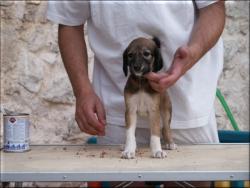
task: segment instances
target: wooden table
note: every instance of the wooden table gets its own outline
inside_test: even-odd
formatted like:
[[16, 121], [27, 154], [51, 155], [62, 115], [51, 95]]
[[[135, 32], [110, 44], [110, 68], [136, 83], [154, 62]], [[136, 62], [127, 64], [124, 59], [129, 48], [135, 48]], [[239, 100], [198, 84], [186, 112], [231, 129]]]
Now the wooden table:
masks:
[[155, 159], [150, 157], [149, 147], [138, 148], [136, 159], [121, 159], [121, 146], [80, 145], [72, 145], [68, 146], [58, 145], [32, 145], [30, 151], [22, 153], [8, 153], [1, 151], [1, 182], [16, 182], [39, 181], [194, 181], [217, 180], [249, 180], [249, 144], [211, 144], [207, 145], [201, 145], [179, 146], [177, 150], [169, 151], [166, 159]]

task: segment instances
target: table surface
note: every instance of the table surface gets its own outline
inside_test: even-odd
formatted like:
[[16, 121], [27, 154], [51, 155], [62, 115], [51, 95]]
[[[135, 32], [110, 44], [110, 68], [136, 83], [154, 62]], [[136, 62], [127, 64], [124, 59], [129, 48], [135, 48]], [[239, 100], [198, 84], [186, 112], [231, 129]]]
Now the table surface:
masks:
[[205, 144], [203, 145], [193, 145], [179, 146], [177, 150], [171, 150], [167, 151], [167, 158], [161, 159], [155, 159], [150, 157], [150, 151], [148, 147], [144, 147], [138, 148], [136, 159], [121, 159], [121, 146], [84, 145], [72, 145], [68, 146], [60, 145], [32, 145], [30, 151], [22, 153], [8, 153], [1, 151], [1, 181], [98, 181], [176, 181], [186, 181], [190, 180], [194, 181], [211, 180], [249, 180], [249, 144]]

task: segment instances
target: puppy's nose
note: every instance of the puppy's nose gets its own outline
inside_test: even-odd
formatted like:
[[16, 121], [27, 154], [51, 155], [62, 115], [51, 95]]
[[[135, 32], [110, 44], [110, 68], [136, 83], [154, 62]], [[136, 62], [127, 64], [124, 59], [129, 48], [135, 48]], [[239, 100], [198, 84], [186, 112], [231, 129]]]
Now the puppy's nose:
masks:
[[140, 65], [136, 64], [133, 66], [135, 71], [139, 71], [141, 69]]

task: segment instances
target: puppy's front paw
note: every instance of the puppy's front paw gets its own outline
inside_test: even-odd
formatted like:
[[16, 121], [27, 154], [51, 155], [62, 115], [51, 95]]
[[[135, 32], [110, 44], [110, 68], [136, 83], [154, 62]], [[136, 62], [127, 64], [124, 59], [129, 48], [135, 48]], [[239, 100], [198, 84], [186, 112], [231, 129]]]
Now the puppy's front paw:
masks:
[[177, 149], [177, 145], [174, 143], [169, 143], [165, 145], [165, 149], [170, 150], [176, 150]]
[[167, 155], [165, 151], [155, 151], [157, 152], [152, 152], [152, 157], [155, 158], [163, 158], [167, 157]]
[[120, 156], [124, 159], [131, 159], [135, 158], [135, 151], [128, 151], [126, 150], [122, 152], [122, 156]]

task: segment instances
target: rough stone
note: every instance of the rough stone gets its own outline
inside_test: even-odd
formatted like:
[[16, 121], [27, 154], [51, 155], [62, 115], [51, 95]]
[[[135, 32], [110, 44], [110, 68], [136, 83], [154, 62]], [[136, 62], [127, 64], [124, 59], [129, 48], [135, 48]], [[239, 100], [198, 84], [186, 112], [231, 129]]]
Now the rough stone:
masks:
[[227, 16], [234, 19], [249, 19], [249, 1], [239, 1], [241, 2], [233, 1], [228, 1], [226, 5], [227, 11]]
[[20, 78], [18, 83], [24, 87], [26, 89], [31, 92], [36, 93], [40, 90], [43, 78], [43, 65], [42, 61], [33, 54], [26, 51], [26, 50], [22, 50], [20, 54], [20, 61], [18, 64], [18, 65], [20, 72]]
[[30, 33], [30, 36], [28, 36], [28, 47], [31, 52], [39, 52], [37, 51], [41, 50], [47, 46], [49, 45], [46, 43], [45, 42], [47, 41], [47, 37], [49, 33], [43, 28], [42, 29], [34, 26], [32, 29], [33, 29], [33, 32]]
[[25, 2], [28, 4], [31, 4], [38, 5], [42, 2], [39, 0], [30, 0]]
[[0, 6], [10, 6], [14, 4], [14, 2], [12, 1], [0, 1]]
[[75, 120], [73, 118], [68, 121], [67, 133], [66, 131], [63, 135], [63, 140], [68, 141], [66, 142], [77, 143], [84, 143], [86, 142], [88, 137], [89, 137], [88, 135], [80, 131], [80, 130]]
[[[29, 22], [37, 23], [38, 22], [44, 22], [46, 18], [46, 14], [44, 13], [46, 13], [45, 8], [46, 8], [46, 4], [45, 3], [47, 2], [42, 2], [40, 6], [38, 6], [38, 4], [33, 3], [35, 2], [34, 0], [32, 4], [30, 0], [30, 2], [26, 4], [26, 10], [24, 16], [24, 21]], [[25, 2], [21, 2], [19, 3], [23, 3]]]
[[50, 84], [47, 90], [43, 93], [42, 98], [48, 102], [66, 104], [73, 104], [75, 100], [74, 97], [71, 86], [67, 78], [63, 77], [56, 80], [53, 80]]
[[50, 64], [55, 64], [57, 59], [57, 54], [49, 52], [44, 52], [39, 55], [39, 56], [41, 59], [42, 60], [47, 63]]
[[[245, 1], [231, 1], [226, 3], [227, 12], [226, 25], [223, 35], [225, 50], [224, 60], [225, 58], [223, 73], [220, 78], [218, 88], [220, 88], [233, 114], [238, 125], [241, 130], [249, 130], [249, 65], [249, 2]], [[219, 129], [228, 129], [233, 130], [232, 126], [225, 112], [220, 103], [216, 99], [215, 107], [216, 105], [216, 114], [218, 126]]]
[[21, 20], [25, 17], [24, 16], [26, 9], [25, 3], [20, 2], [18, 3], [17, 4], [16, 2], [15, 7], [12, 7], [16, 10], [13, 12], [14, 17]]
[[[224, 50], [226, 55], [224, 56], [225, 62], [228, 62], [235, 56], [239, 49], [238, 48], [238, 43], [237, 39], [225, 39], [224, 42]], [[225, 66], [230, 69], [230, 65], [232, 64], [228, 63], [223, 66]]]

